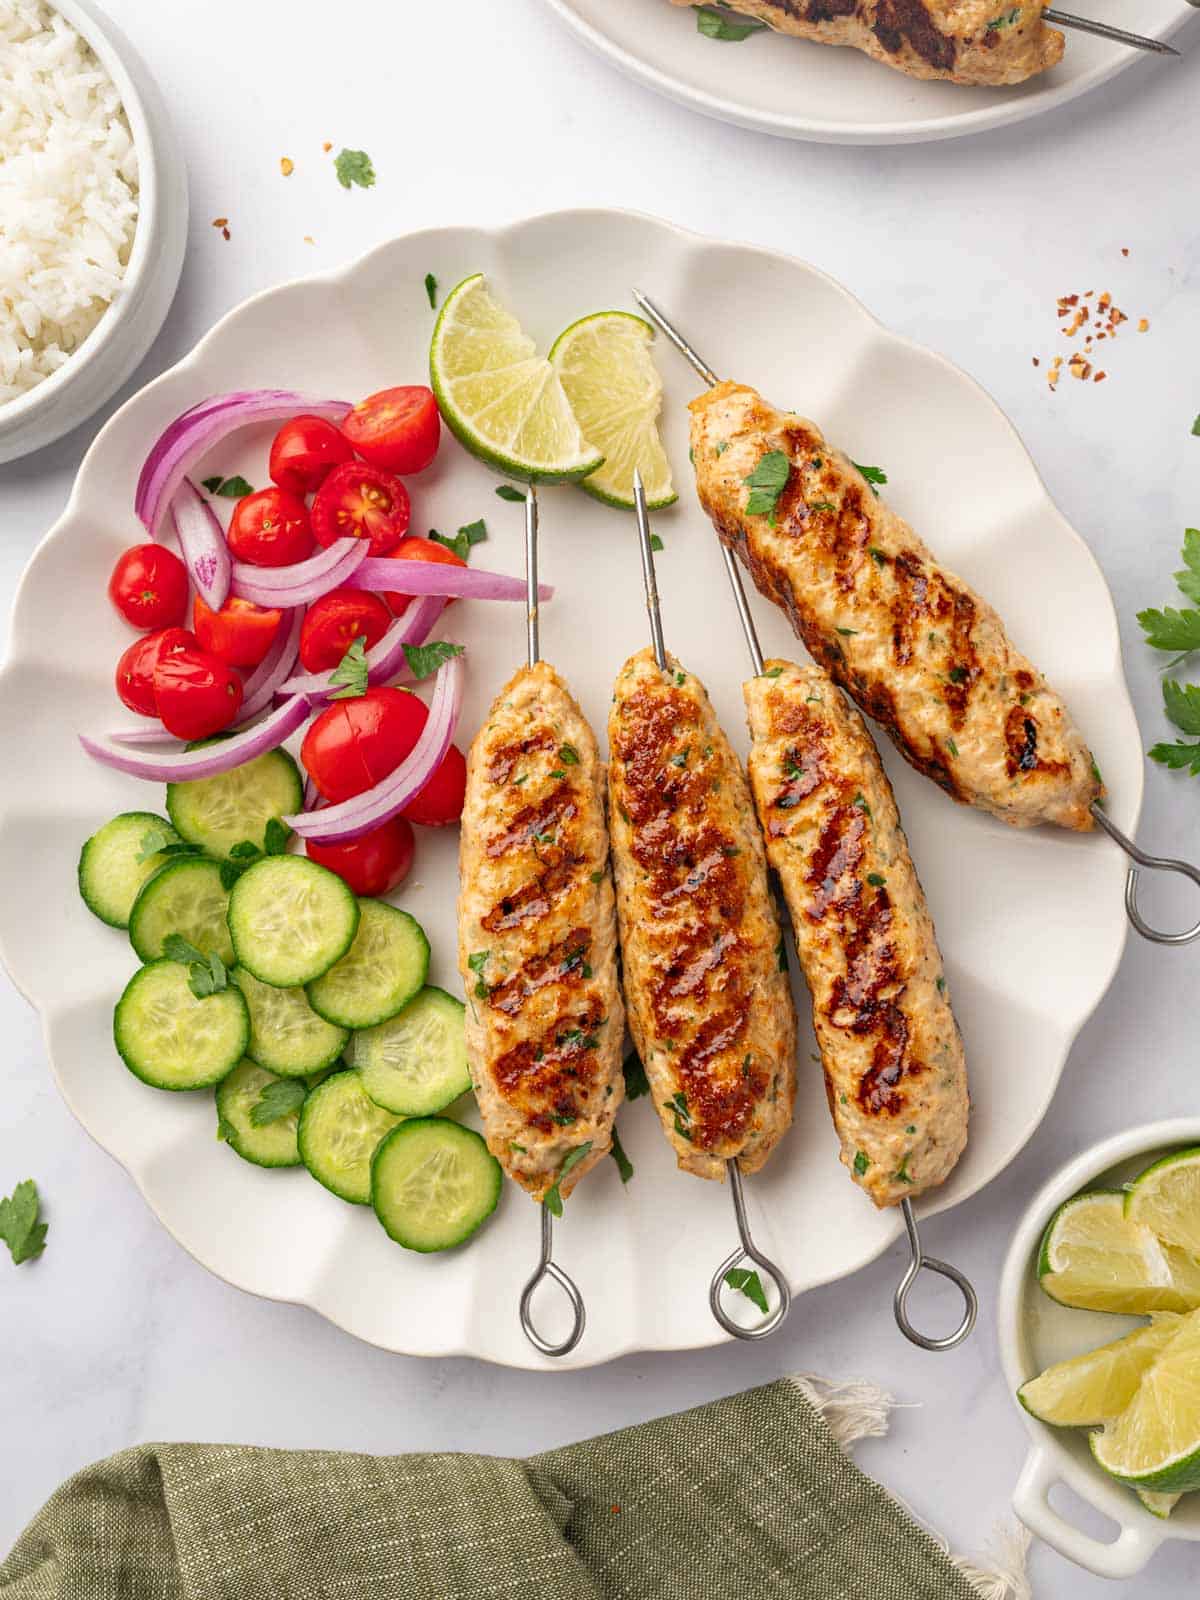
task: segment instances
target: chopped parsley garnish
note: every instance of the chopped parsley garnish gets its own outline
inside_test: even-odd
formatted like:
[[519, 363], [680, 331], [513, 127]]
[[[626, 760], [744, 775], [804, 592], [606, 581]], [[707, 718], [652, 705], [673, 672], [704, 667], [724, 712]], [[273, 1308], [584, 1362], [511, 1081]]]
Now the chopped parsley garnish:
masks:
[[677, 671], [675, 675], [675, 682], [676, 686], [682, 686], [686, 681], [686, 674], [682, 671]]
[[179, 934], [171, 934], [163, 941], [163, 954], [169, 959], [187, 966], [189, 987], [195, 998], [202, 999], [223, 991], [228, 987], [228, 976], [222, 959], [215, 951], [207, 956]]
[[559, 761], [565, 765], [574, 765], [579, 764], [580, 758], [576, 749], [571, 744], [564, 744], [559, 748], [558, 755]]
[[991, 19], [986, 26], [986, 31], [995, 32], [1011, 26], [1020, 20], [1022, 13], [1022, 8], [1017, 6], [995, 18]]
[[475, 993], [476, 997], [483, 999], [488, 997], [490, 990], [482, 976], [483, 971], [490, 957], [490, 950], [473, 952], [468, 958], [468, 967], [476, 976]]
[[589, 1140], [569, 1152], [562, 1163], [555, 1183], [544, 1195], [543, 1204], [554, 1217], [561, 1217], [563, 1213], [563, 1204], [560, 1188], [561, 1182], [575, 1166], [585, 1159], [592, 1149], [592, 1141]]
[[951, 756], [957, 758], [959, 755], [959, 750], [953, 737], [947, 739], [947, 748]]
[[436, 309], [438, 288], [438, 281], [434, 273], [430, 272], [425, 275], [424, 286], [431, 309]]
[[946, 980], [944, 976], [939, 976], [936, 981], [936, 986], [939, 993], [944, 993], [946, 989]]
[[17, 1184], [11, 1196], [0, 1199], [0, 1239], [8, 1246], [14, 1266], [41, 1256], [45, 1246], [48, 1224], [39, 1220], [40, 1206], [36, 1185], [32, 1179]]
[[725, 453], [729, 447], [728, 441], [719, 441], [715, 448], [715, 455], [719, 457]]
[[142, 835], [136, 860], [140, 864], [152, 859], [158, 855], [199, 854], [198, 847], [177, 839], [167, 824], [163, 823], [150, 828]]
[[250, 1107], [249, 1118], [252, 1127], [262, 1127], [297, 1113], [302, 1105], [307, 1093], [306, 1085], [302, 1081], [291, 1079], [282, 1079], [265, 1084], [259, 1099]]
[[856, 636], [859, 630], [839, 626], [836, 630], [838, 634], [844, 637]]
[[500, 484], [495, 489], [496, 495], [502, 499], [510, 502], [523, 503], [527, 497], [524, 492], [508, 484]]
[[436, 672], [445, 662], [463, 653], [464, 646], [443, 641], [432, 641], [426, 644], [417, 646], [405, 644], [403, 647], [405, 658], [415, 679], [419, 681]]
[[782, 673], [783, 667], [774, 667], [765, 670], [761, 675], [768, 678], [778, 678]]
[[872, 814], [870, 806], [860, 791], [855, 796], [852, 804], [857, 808], [864, 812], [870, 818]]
[[887, 564], [889, 558], [884, 552], [876, 547], [869, 547], [869, 554], [876, 564], [881, 567]]
[[855, 462], [852, 463], [863, 478], [875, 489], [875, 485], [887, 484], [888, 480], [886, 472], [876, 466], [864, 465]]
[[336, 157], [334, 164], [338, 180], [342, 187], [348, 190], [354, 185], [366, 188], [373, 187], [377, 179], [370, 157], [363, 151], [343, 148]]
[[824, 512], [833, 512], [837, 509], [834, 503], [826, 500], [810, 503], [808, 507], [809, 511]]
[[853, 1164], [853, 1169], [856, 1175], [860, 1176], [864, 1176], [868, 1170], [871, 1164], [870, 1160], [862, 1150], [856, 1152]]
[[593, 872], [589, 875], [590, 881], [594, 884], [599, 884], [604, 880], [605, 874], [602, 869]]
[[771, 526], [775, 527], [775, 514], [778, 500], [789, 480], [791, 472], [791, 462], [783, 451], [775, 450], [767, 453], [762, 457], [751, 474], [742, 481], [751, 489], [746, 506], [746, 514], [766, 516]]
[[455, 553], [464, 562], [468, 560], [471, 547], [487, 539], [486, 523], [482, 518], [459, 528], [456, 535], [452, 538], [443, 535], [432, 529], [429, 534], [430, 539]]
[[961, 666], [954, 666], [950, 671], [948, 675], [951, 683], [959, 685], [966, 681], [969, 676], [968, 669]]
[[560, 780], [566, 777], [565, 769], [559, 768], [551, 770], [548, 775], [552, 780]]
[[741, 42], [767, 26], [764, 22], [742, 18], [734, 18], [727, 13], [713, 7], [694, 6], [697, 16], [697, 30], [705, 37], [722, 42]]
[[685, 748], [669, 759], [669, 764], [678, 768], [685, 768], [687, 764], [690, 751], [690, 746]]
[[766, 1295], [757, 1271], [743, 1268], [732, 1268], [726, 1274], [724, 1280], [727, 1286], [743, 1295], [766, 1315], [769, 1309]]
[[347, 649], [337, 667], [330, 673], [329, 684], [340, 686], [329, 696], [332, 700], [365, 696], [368, 685], [368, 665], [365, 652], [366, 635], [358, 635]]
[[895, 1180], [908, 1184], [912, 1184], [914, 1180], [912, 1179], [907, 1170], [909, 1155], [910, 1154], [906, 1153], [899, 1167], [894, 1175]]
[[623, 1147], [615, 1127], [612, 1133], [612, 1140], [610, 1153], [617, 1166], [620, 1178], [623, 1185], [628, 1183], [634, 1175], [634, 1167]]
[[885, 885], [887, 880], [885, 876], [876, 872], [872, 872], [867, 875], [867, 880], [868, 884], [874, 887], [881, 887]]
[[665, 548], [662, 540], [658, 534], [651, 534], [650, 539], [650, 547], [653, 552], [657, 553], [661, 553]]
[[210, 494], [233, 499], [239, 499], [254, 492], [252, 487], [244, 477], [237, 475], [225, 478], [219, 474], [202, 480], [202, 485]]
[[631, 1051], [625, 1058], [623, 1065], [623, 1072], [625, 1083], [626, 1099], [632, 1101], [647, 1095], [650, 1087], [642, 1061], [636, 1051]]

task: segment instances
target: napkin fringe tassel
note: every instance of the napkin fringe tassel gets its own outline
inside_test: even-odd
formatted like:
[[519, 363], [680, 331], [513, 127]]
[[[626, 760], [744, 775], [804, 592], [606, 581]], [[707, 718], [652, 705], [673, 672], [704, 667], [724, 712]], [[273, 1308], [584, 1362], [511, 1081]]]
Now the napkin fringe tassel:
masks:
[[[876, 1384], [864, 1379], [834, 1380], [813, 1373], [791, 1374], [789, 1379], [819, 1411], [840, 1447], [847, 1450], [860, 1439], [887, 1435], [891, 1413], [898, 1405], [893, 1396]], [[983, 1600], [1033, 1600], [1025, 1564], [1031, 1536], [1022, 1525], [1011, 1522], [999, 1524], [986, 1550], [986, 1564], [980, 1565], [953, 1554], [947, 1541], [900, 1500], [905, 1512], [924, 1527]]]

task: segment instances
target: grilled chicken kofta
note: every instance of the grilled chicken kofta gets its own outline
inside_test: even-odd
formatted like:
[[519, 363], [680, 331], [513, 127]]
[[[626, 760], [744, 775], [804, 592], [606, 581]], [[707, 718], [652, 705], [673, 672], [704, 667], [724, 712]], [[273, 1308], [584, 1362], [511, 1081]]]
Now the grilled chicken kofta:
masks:
[[[1019, 84], [1058, 64], [1064, 53], [1065, 35], [1046, 24], [1041, 3], [1007, 4], [1000, 0], [727, 0], [731, 8], [780, 32], [825, 44], [852, 47], [914, 78], [947, 80], [958, 84], [996, 86]], [[677, 5], [691, 4], [693, 0], [672, 0]]]
[[[613, 1120], [624, 1093], [622, 1058], [624, 1015], [617, 974], [617, 933], [604, 813], [603, 771], [593, 734], [567, 687], [547, 663], [521, 669], [499, 694], [469, 753], [460, 846], [459, 965], [467, 996], [466, 1034], [469, 1063], [489, 1148], [512, 1178], [539, 1200], [557, 1182], [564, 1197], [611, 1148]], [[591, 1147], [564, 1170], [568, 1157], [585, 1145]]]
[[1028, 659], [1013, 646], [997, 613], [962, 580], [940, 565], [912, 529], [888, 508], [852, 460], [828, 443], [815, 423], [771, 407], [753, 388], [723, 381], [691, 403], [691, 441], [699, 497], [721, 540], [742, 558], [761, 592], [782, 607], [805, 646], [870, 717], [883, 724], [907, 760], [959, 802], [976, 806], [1017, 827], [1048, 823], [1086, 832], [1094, 824], [1088, 807], [1104, 793], [1096, 764], [1062, 700]]
[[609, 726], [609, 815], [629, 1024], [663, 1127], [682, 1169], [704, 1178], [723, 1179], [727, 1159], [736, 1158], [745, 1173], [760, 1169], [791, 1122], [795, 1090], [795, 1019], [779, 925], [768, 887], [765, 858], [746, 779], [699, 681], [671, 658], [662, 670], [649, 649], [629, 659], [617, 679]]
[[864, 722], [821, 668], [773, 660], [744, 687], [752, 745], [747, 768], [770, 864], [777, 871], [791, 917], [798, 955], [812, 996], [814, 1028], [843, 1163], [878, 1207], [893, 1205], [938, 1185], [950, 1174], [967, 1141], [968, 1095], [963, 1045], [951, 1008], [934, 928], [913, 866], [889, 782]]

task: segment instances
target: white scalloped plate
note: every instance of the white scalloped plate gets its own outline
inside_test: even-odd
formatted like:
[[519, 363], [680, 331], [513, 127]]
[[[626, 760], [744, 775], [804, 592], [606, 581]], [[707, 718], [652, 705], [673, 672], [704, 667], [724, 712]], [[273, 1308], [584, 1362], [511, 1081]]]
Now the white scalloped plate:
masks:
[[[135, 964], [124, 937], [92, 920], [75, 891], [75, 864], [81, 840], [116, 810], [161, 807], [161, 790], [98, 768], [80, 753], [74, 733], [120, 723], [110, 674], [127, 635], [103, 594], [115, 554], [140, 536], [130, 502], [146, 447], [173, 415], [213, 392], [267, 385], [351, 398], [423, 375], [431, 320], [422, 280], [432, 270], [445, 287], [481, 268], [542, 346], [583, 312], [627, 304], [632, 283], [658, 296], [718, 367], [815, 416], [853, 455], [890, 471], [889, 497], [956, 569], [992, 598], [1081, 719], [1111, 787], [1114, 820], [1132, 832], [1143, 792], [1140, 742], [1123, 680], [1113, 605], [1096, 562], [1053, 505], [1012, 426], [974, 382], [941, 358], [884, 330], [847, 292], [812, 267], [776, 254], [702, 239], [636, 214], [593, 211], [548, 215], [497, 231], [442, 229], [395, 240], [337, 274], [291, 283], [252, 299], [223, 319], [186, 360], [131, 399], [96, 438], [65, 514], [37, 551], [18, 592], [9, 663], [0, 681], [0, 742], [11, 754], [0, 778], [0, 948], [15, 982], [43, 1014], [50, 1058], [62, 1093], [89, 1133], [126, 1167], [165, 1226], [206, 1267], [247, 1291], [308, 1305], [364, 1340], [410, 1354], [468, 1353], [511, 1366], [541, 1367], [517, 1328], [515, 1297], [536, 1253], [536, 1211], [509, 1185], [497, 1216], [468, 1248], [440, 1257], [411, 1256], [390, 1243], [369, 1212], [340, 1204], [301, 1171], [260, 1172], [215, 1140], [212, 1097], [152, 1092], [124, 1070], [111, 1045], [111, 1007]], [[1102, 837], [1015, 831], [952, 804], [887, 749], [886, 757], [944, 949], [972, 1072], [973, 1132], [965, 1158], [930, 1209], [958, 1204], [1003, 1170], [1041, 1121], [1077, 1031], [1109, 985], [1124, 945], [1123, 858]], [[719, 1342], [705, 1299], [710, 1271], [734, 1238], [726, 1191], [679, 1174], [645, 1102], [623, 1110], [619, 1129], [638, 1171], [625, 1190], [608, 1162], [573, 1195], [556, 1241], [590, 1306], [589, 1328], [570, 1365]], [[614, 673], [646, 635], [633, 523], [568, 487], [543, 492], [542, 567], [558, 595], [543, 608], [542, 649], [569, 677], [595, 727], [603, 727]], [[801, 1290], [853, 1273], [897, 1238], [899, 1217], [874, 1211], [840, 1167], [806, 1023], [799, 1045], [801, 1089], [794, 1129], [767, 1171], [747, 1185], [758, 1238]], [[746, 663], [715, 541], [686, 483], [689, 370], [664, 346], [667, 441], [683, 490], [679, 505], [655, 519], [666, 546], [658, 564], [668, 642], [707, 682], [724, 725], [745, 748], [740, 686]], [[521, 572], [521, 508], [494, 497], [495, 478], [448, 438], [433, 470], [412, 483], [416, 525], [451, 527], [486, 514], [491, 536], [479, 553], [492, 568]], [[434, 948], [432, 979], [460, 992], [454, 966], [455, 832], [422, 830], [416, 869], [401, 901], [426, 925]], [[452, 615], [470, 652], [464, 739], [524, 652], [521, 608], [460, 605]], [[211, 464], [263, 482], [265, 434], [248, 434]], [[769, 653], [799, 651], [782, 618], [757, 597], [754, 606]]]
[[[1063, 63], [1023, 85], [993, 89], [915, 80], [875, 62], [858, 51], [765, 34], [739, 43], [717, 42], [697, 33], [694, 11], [659, 0], [547, 0], [577, 36], [635, 80], [711, 117], [764, 132], [820, 143], [901, 144], [941, 140], [1020, 122], [1060, 107], [1146, 58], [1123, 46], [1078, 32], [1069, 33]], [[1079, 0], [1062, 7], [1166, 42], [1196, 15], [1187, 0]]]

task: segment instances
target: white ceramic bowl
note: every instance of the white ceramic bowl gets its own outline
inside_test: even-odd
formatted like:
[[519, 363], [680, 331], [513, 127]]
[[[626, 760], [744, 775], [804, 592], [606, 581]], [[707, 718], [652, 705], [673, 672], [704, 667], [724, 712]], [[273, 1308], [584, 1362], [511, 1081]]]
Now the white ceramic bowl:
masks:
[[88, 43], [117, 86], [131, 130], [139, 162], [139, 212], [130, 259], [116, 298], [82, 346], [57, 372], [20, 397], [0, 405], [0, 463], [19, 458], [57, 439], [96, 411], [134, 371], [163, 325], [179, 280], [186, 246], [188, 207], [186, 168], [165, 104], [144, 63], [126, 39], [91, 0], [54, 0], [55, 7]]
[[[1093, 1461], [1084, 1429], [1059, 1429], [1038, 1421], [1015, 1398], [1017, 1388], [1051, 1363], [1071, 1357], [1131, 1331], [1145, 1320], [1072, 1309], [1057, 1304], [1037, 1286], [1036, 1257], [1045, 1226], [1061, 1204], [1085, 1188], [1119, 1187], [1169, 1150], [1200, 1143], [1200, 1118], [1176, 1118], [1135, 1128], [1087, 1149], [1053, 1176], [1028, 1207], [1009, 1250], [1002, 1276], [998, 1309], [1000, 1350], [1007, 1384], [1032, 1443], [1013, 1496], [1014, 1509], [1028, 1528], [1067, 1558], [1101, 1576], [1121, 1579], [1139, 1571], [1165, 1539], [1200, 1542], [1200, 1493], [1184, 1497], [1169, 1519], [1158, 1519], [1144, 1509], [1133, 1492], [1108, 1478]], [[1078, 1527], [1049, 1501], [1050, 1490], [1063, 1483], [1118, 1527], [1118, 1537], [1107, 1543]]]

